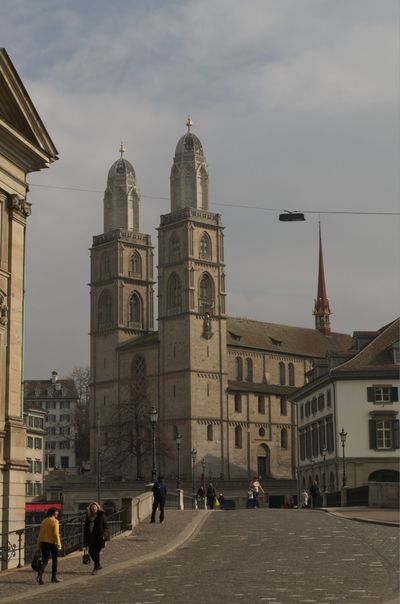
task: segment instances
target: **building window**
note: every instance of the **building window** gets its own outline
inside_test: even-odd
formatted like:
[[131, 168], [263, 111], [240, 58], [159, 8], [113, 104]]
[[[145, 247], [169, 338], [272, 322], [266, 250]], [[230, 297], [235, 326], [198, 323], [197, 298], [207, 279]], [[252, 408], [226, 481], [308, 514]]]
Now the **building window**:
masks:
[[312, 454], [314, 458], [318, 456], [319, 452], [318, 428], [318, 424], [312, 424], [311, 429], [312, 450]]
[[333, 452], [334, 450], [334, 439], [333, 424], [332, 420], [328, 420], [327, 424], [326, 425], [326, 444], [328, 452]]
[[68, 441], [61, 441], [59, 444], [59, 448], [62, 449], [70, 449], [70, 442]]
[[41, 496], [42, 492], [42, 484], [39, 482], [35, 482], [34, 489], [34, 495], [37, 496]]
[[34, 465], [34, 472], [37, 473], [41, 474], [42, 472], [42, 461], [40, 460], [35, 460]]
[[285, 385], [286, 383], [286, 370], [285, 365], [283, 362], [279, 362], [279, 381], [280, 385]]
[[60, 417], [60, 421], [70, 422], [71, 418], [72, 417], [68, 414], [61, 414]]
[[311, 402], [311, 410], [313, 415], [315, 415], [317, 412], [317, 407], [318, 409], [317, 403], [317, 399], [318, 398], [314, 397]]
[[281, 397], [280, 400], [280, 413], [282, 416], [286, 416], [287, 414], [287, 400], [285, 397]]
[[129, 272], [137, 275], [141, 275], [142, 269], [141, 257], [139, 253], [135, 251], [130, 257], [129, 266]]
[[332, 405], [332, 400], [331, 391], [330, 389], [326, 391], [327, 404], [327, 408], [330, 408]]
[[305, 432], [305, 450], [306, 458], [309, 459], [312, 457], [311, 452], [311, 433], [309, 429]]
[[181, 283], [180, 279], [176, 273], [172, 273], [168, 281], [167, 292], [167, 305], [170, 310], [181, 310], [182, 304], [182, 298]]
[[207, 427], [207, 440], [209, 441], [213, 441], [213, 426], [212, 424], [208, 424]]
[[173, 262], [179, 260], [180, 256], [180, 242], [176, 234], [175, 233], [171, 236], [169, 244], [169, 257], [171, 262]]
[[140, 356], [136, 356], [132, 362], [131, 369], [133, 381], [135, 382], [135, 388], [143, 389], [146, 383], [146, 361], [144, 357]]
[[57, 408], [57, 401], [47, 401], [46, 404], [46, 408], [47, 410], [52, 409], [54, 409], [53, 410]]
[[310, 401], [307, 401], [305, 404], [305, 416], [308, 417], [310, 416], [311, 410], [311, 406]]
[[26, 481], [26, 496], [30, 497], [33, 496], [33, 483], [30, 481]]
[[295, 372], [293, 363], [289, 363], [288, 368], [288, 374], [289, 384], [290, 386], [294, 386], [295, 384]]
[[199, 310], [202, 314], [206, 311], [210, 311], [213, 307], [213, 284], [211, 279], [208, 274], [203, 274], [200, 280], [199, 285]]
[[140, 297], [138, 293], [134, 292], [130, 297], [128, 307], [128, 321], [129, 325], [133, 325], [133, 324], [141, 326], [142, 324], [142, 302]]
[[112, 324], [112, 298], [110, 293], [108, 290], [104, 290], [101, 295], [99, 299], [98, 308], [98, 323], [99, 327]]
[[243, 361], [240, 357], [236, 357], [235, 362], [235, 366], [236, 380], [239, 381], [243, 381]]
[[263, 395], [259, 395], [258, 398], [258, 413], [264, 415], [265, 413], [265, 399]]
[[34, 445], [35, 449], [42, 449], [42, 439], [37, 437], [35, 437], [34, 441]]
[[300, 459], [303, 460], [305, 459], [305, 433], [303, 429], [301, 432], [300, 430]]
[[101, 274], [107, 276], [110, 272], [110, 258], [108, 253], [104, 251], [101, 257]]
[[398, 402], [398, 388], [390, 385], [376, 385], [378, 386], [367, 387], [367, 402], [383, 403]]
[[304, 419], [304, 405], [302, 405], [304, 404], [300, 405], [300, 418], [303, 419]]
[[318, 410], [320, 411], [324, 409], [325, 407], [325, 398], [324, 394], [320, 394], [318, 397]]
[[252, 359], [248, 358], [246, 360], [246, 381], [251, 383], [252, 381], [253, 383], [253, 364]]
[[287, 449], [288, 444], [287, 441], [288, 441], [287, 436], [287, 431], [284, 427], [281, 431], [280, 438], [281, 449]]
[[235, 429], [235, 447], [238, 448], [242, 448], [242, 430], [241, 426], [236, 426]]
[[211, 259], [211, 240], [208, 234], [204, 233], [200, 241], [200, 258], [209, 259]]
[[28, 471], [29, 473], [33, 473], [33, 460], [29, 458], [27, 460], [29, 466]]
[[235, 412], [240, 413], [242, 412], [242, 407], [241, 394], [238, 393], [234, 395], [234, 408]]
[[323, 449], [326, 448], [326, 439], [325, 426], [325, 422], [320, 422], [318, 432], [319, 430], [319, 451], [322, 455]]
[[378, 418], [369, 420], [369, 431], [370, 449], [399, 449], [399, 420], [388, 418]]

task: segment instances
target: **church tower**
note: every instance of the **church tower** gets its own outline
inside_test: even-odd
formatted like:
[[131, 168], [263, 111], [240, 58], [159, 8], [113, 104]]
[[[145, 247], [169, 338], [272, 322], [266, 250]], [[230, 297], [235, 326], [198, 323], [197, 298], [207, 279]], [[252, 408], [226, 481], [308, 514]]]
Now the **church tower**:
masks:
[[329, 302], [326, 291], [323, 256], [321, 234], [321, 226], [319, 222], [319, 259], [318, 282], [317, 298], [315, 300], [314, 310], [313, 313], [315, 317], [315, 328], [325, 335], [331, 335], [330, 315], [332, 314], [330, 308]]
[[91, 378], [92, 382], [90, 410], [91, 441], [91, 456], [92, 466], [96, 466], [96, 450], [102, 447], [106, 449], [110, 445], [109, 440], [116, 417], [119, 398], [118, 363], [118, 346], [127, 341], [139, 337], [154, 329], [153, 288], [153, 250], [150, 235], [141, 233], [139, 228], [140, 194], [133, 165], [124, 157], [125, 149], [121, 143], [120, 158], [110, 167], [104, 198], [104, 233], [94, 237], [91, 252], [91, 279], [90, 283], [91, 303], [91, 327], [90, 331], [91, 353]]
[[[227, 387], [226, 343], [225, 276], [223, 228], [220, 215], [209, 211], [208, 206], [209, 184], [207, 163], [200, 139], [191, 131], [192, 123], [189, 117], [187, 124], [187, 131], [177, 143], [171, 174], [171, 213], [162, 216], [159, 230], [159, 314], [160, 362], [160, 425], [166, 441], [171, 441], [179, 431], [182, 436], [182, 474], [188, 478], [191, 472], [190, 463], [192, 448], [197, 449], [197, 460], [207, 455], [207, 469], [215, 476], [223, 475], [225, 471], [222, 465], [225, 458], [226, 426], [223, 422]], [[167, 474], [176, 472], [174, 454], [162, 470]]]

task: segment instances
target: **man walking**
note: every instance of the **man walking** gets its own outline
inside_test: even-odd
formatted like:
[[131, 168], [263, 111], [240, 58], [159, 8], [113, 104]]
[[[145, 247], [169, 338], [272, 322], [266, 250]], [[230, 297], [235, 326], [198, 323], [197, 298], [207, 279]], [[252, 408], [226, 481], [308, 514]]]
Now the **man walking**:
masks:
[[154, 484], [152, 489], [153, 495], [153, 502], [151, 518], [151, 523], [156, 523], [156, 513], [158, 507], [160, 509], [160, 513], [159, 520], [161, 524], [164, 520], [164, 511], [167, 493], [167, 488], [163, 481], [163, 476], [160, 476]]
[[259, 496], [260, 490], [263, 494], [265, 492], [264, 491], [258, 478], [259, 477], [254, 477], [252, 481], [250, 483], [250, 488], [252, 489], [253, 493], [253, 508], [258, 508], [260, 507], [259, 500]]

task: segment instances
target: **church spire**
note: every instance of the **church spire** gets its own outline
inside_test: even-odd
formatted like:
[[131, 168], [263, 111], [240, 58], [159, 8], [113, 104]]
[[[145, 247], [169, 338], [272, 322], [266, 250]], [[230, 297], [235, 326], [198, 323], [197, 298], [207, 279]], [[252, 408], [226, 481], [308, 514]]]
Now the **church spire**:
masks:
[[321, 226], [319, 222], [319, 259], [318, 282], [317, 298], [315, 300], [314, 309], [313, 313], [315, 317], [315, 328], [325, 335], [331, 335], [330, 318], [331, 312], [326, 291], [323, 257], [321, 234]]

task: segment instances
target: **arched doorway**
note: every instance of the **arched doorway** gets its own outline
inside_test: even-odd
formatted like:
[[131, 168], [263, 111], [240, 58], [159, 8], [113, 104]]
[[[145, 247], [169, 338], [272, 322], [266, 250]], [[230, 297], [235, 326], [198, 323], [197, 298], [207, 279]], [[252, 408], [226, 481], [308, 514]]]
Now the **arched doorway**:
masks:
[[264, 444], [260, 444], [257, 450], [257, 470], [258, 476], [265, 478], [270, 476], [270, 451], [268, 446]]
[[399, 471], [390, 469], [380, 469], [382, 470], [377, 470], [371, 473], [368, 478], [368, 481], [381, 482], [399, 482]]

